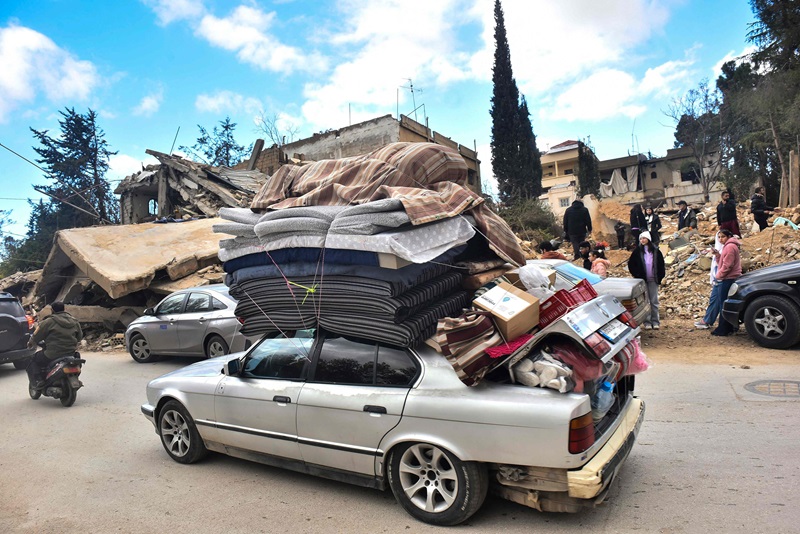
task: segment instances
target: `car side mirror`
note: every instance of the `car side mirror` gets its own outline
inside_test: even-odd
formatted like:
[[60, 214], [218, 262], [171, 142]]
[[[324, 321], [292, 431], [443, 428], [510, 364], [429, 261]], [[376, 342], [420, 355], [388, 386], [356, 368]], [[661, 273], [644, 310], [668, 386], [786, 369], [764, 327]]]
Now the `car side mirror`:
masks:
[[237, 357], [226, 362], [223, 367], [222, 372], [224, 374], [227, 376], [238, 376], [240, 371], [240, 361]]
[[155, 315], [155, 311], [153, 308], [149, 308], [149, 307], [145, 309], [143, 313], [146, 316], [153, 316]]

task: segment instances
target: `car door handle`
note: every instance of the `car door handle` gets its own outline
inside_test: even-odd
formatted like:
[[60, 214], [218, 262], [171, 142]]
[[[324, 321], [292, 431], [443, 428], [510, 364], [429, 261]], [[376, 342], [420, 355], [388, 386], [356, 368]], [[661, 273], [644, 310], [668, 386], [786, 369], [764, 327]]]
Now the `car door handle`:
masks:
[[273, 397], [273, 401], [279, 403], [283, 403], [287, 404], [291, 403], [291, 398], [287, 396], [283, 396], [277, 395]]
[[198, 320], [199, 323], [204, 323], [206, 321], [205, 317], [200, 317]]
[[363, 411], [370, 413], [381, 414], [386, 414], [387, 412], [386, 408], [382, 406], [370, 405], [366, 405], [363, 407]]

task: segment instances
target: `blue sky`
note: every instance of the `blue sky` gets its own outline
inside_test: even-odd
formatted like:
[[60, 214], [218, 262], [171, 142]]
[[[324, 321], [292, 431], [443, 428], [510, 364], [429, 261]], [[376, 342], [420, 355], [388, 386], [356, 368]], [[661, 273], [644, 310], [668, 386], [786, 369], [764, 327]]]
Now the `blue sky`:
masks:
[[[0, 5], [0, 142], [32, 160], [36, 157], [29, 128], [57, 130], [58, 111], [66, 106], [97, 111], [111, 149], [119, 153], [112, 158], [109, 179], [118, 180], [150, 162], [146, 148], [168, 152], [180, 127], [176, 146], [194, 144], [198, 123], [210, 129], [227, 115], [238, 124], [236, 138], [247, 146], [258, 136], [253, 119], [262, 111], [298, 131], [296, 138], [399, 111], [423, 121], [426, 115], [432, 128], [467, 146], [477, 145], [485, 182], [491, 176], [489, 111], [494, 40], [493, 0], [117, 0], [109, 2], [74, 0], [4, 0]], [[540, 150], [568, 139], [589, 138], [600, 160], [621, 157], [634, 150], [663, 156], [672, 145], [674, 125], [662, 112], [671, 101], [704, 78], [715, 79], [722, 61], [745, 53], [747, 26], [753, 19], [747, 0], [505, 0], [503, 4], [515, 78], [528, 102]], [[41, 171], [0, 148], [0, 209], [13, 211], [10, 232], [24, 233], [29, 211], [23, 198], [39, 198], [30, 185], [47, 183]]]

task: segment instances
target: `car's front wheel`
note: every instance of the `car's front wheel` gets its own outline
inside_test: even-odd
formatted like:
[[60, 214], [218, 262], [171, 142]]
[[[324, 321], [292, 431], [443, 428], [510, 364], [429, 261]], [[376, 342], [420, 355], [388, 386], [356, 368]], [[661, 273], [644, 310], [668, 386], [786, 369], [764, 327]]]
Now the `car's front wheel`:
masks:
[[159, 414], [158, 423], [159, 433], [163, 446], [172, 459], [180, 463], [188, 464], [193, 463], [203, 458], [208, 452], [201, 438], [193, 420], [184, 406], [176, 401], [169, 401], [164, 405]]
[[388, 460], [388, 474], [389, 484], [395, 497], [405, 510], [414, 517], [426, 523], [444, 526], [456, 525], [465, 521], [477, 511], [485, 500], [488, 488], [488, 473], [485, 465], [473, 462], [463, 462], [450, 452], [438, 446], [425, 443], [412, 443], [399, 446], [391, 454]]
[[132, 335], [130, 340], [129, 353], [134, 360], [139, 363], [150, 363], [158, 360], [159, 358], [155, 355], [152, 352], [148, 342], [142, 335], [137, 333]]
[[766, 348], [783, 349], [789, 348], [800, 342], [800, 309], [788, 298], [776, 295], [766, 295], [757, 298], [747, 306], [744, 318], [745, 327], [749, 335], [758, 343]]

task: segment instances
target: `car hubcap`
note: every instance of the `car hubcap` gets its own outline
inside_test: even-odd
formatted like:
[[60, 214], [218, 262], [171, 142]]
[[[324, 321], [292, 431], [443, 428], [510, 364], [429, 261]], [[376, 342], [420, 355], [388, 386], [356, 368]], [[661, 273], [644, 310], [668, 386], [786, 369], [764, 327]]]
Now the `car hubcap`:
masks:
[[209, 356], [214, 357], [224, 355], [225, 353], [224, 347], [218, 342], [212, 342], [209, 346]]
[[137, 359], [143, 359], [149, 357], [149, 348], [147, 343], [144, 339], [139, 339], [135, 340], [132, 346], [133, 351], [134, 355]]
[[458, 480], [456, 471], [445, 453], [437, 447], [431, 445], [417, 444], [409, 448], [404, 452], [400, 462], [399, 477], [402, 488], [405, 494], [414, 505], [427, 512], [436, 513], [445, 511], [452, 505], [458, 492]]
[[168, 411], [163, 416], [161, 422], [161, 430], [162, 438], [169, 451], [176, 456], [182, 457], [187, 453], [190, 445], [188, 425], [182, 415], [175, 411]]
[[786, 330], [786, 323], [784, 315], [778, 310], [770, 307], [766, 307], [759, 312], [754, 320], [757, 328], [762, 335], [767, 338], [777, 338], [782, 336]]

